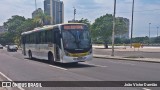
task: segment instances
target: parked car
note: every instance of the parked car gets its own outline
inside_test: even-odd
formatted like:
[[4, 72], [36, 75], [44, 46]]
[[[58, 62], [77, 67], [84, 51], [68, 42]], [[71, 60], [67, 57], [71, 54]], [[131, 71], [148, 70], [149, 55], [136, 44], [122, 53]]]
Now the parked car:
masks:
[[17, 49], [18, 51], [18, 45], [14, 45]]
[[0, 43], [0, 49], [3, 49], [3, 47]]
[[8, 45], [7, 50], [8, 51], [16, 51], [16, 53], [18, 49], [17, 45]]

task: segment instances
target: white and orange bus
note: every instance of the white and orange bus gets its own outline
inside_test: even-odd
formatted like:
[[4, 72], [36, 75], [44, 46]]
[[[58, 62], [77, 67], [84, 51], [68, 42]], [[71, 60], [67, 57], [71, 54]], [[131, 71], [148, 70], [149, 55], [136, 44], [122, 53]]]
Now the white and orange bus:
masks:
[[22, 45], [22, 51], [23, 55], [31, 59], [34, 58], [45, 60], [49, 60], [48, 61], [53, 64], [56, 62], [65, 63], [75, 63], [87, 61], [92, 60], [93, 57], [91, 40], [90, 33], [87, 25], [86, 24], [76, 23], [70, 23], [68, 24], [61, 24], [44, 26], [39, 28], [34, 28], [36, 29], [27, 32], [23, 32], [21, 35]]

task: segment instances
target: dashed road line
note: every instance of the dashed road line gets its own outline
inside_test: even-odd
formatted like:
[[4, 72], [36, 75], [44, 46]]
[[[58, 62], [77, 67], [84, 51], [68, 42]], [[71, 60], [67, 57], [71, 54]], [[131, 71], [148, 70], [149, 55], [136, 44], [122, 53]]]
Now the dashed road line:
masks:
[[63, 70], [68, 70], [68, 69], [56, 66], [50, 65], [48, 66], [52, 67]]
[[0, 71], [0, 75], [1, 75], [7, 79], [7, 80], [12, 81], [11, 79], [6, 76], [6, 75], [1, 72]]
[[150, 90], [152, 89], [145, 88], [141, 88], [144, 90]]
[[100, 67], [109, 67], [107, 66], [100, 65], [89, 63], [85, 63], [87, 62], [83, 63], [84, 64], [95, 66]]
[[120, 62], [110, 61], [108, 62], [119, 64], [130, 65], [134, 66], [135, 64], [128, 63], [124, 62]]

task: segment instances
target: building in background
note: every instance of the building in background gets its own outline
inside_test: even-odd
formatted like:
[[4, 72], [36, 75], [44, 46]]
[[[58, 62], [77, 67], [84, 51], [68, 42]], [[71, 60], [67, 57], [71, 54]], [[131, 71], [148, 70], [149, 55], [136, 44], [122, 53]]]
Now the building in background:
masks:
[[122, 34], [115, 35], [115, 37], [120, 38], [130, 39], [129, 38], [129, 25], [130, 27], [129, 19], [121, 17], [117, 17], [117, 19], [120, 19], [124, 21], [125, 25], [124, 27], [126, 28], [126, 33]]
[[45, 0], [44, 3], [44, 13], [50, 16], [51, 18], [51, 19], [50, 23], [53, 24], [59, 24], [64, 22], [64, 6], [63, 1], [57, 0]]
[[39, 13], [43, 13], [43, 10], [40, 8], [39, 8], [33, 12], [32, 15], [32, 19], [36, 17]]

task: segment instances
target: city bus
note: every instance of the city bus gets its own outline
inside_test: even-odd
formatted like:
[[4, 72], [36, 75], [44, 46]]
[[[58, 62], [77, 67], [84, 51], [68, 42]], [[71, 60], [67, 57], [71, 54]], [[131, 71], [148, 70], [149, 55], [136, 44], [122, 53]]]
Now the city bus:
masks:
[[36, 28], [33, 30], [27, 32], [23, 32], [21, 35], [22, 45], [22, 54], [30, 59], [36, 58], [38, 59], [47, 60], [52, 64], [57, 63], [55, 62], [66, 63], [74, 63], [83, 62], [87, 61], [92, 60], [93, 56], [92, 50], [92, 46], [90, 34], [89, 29], [87, 25], [82, 23], [69, 23], [67, 24], [48, 25], [42, 27]]

